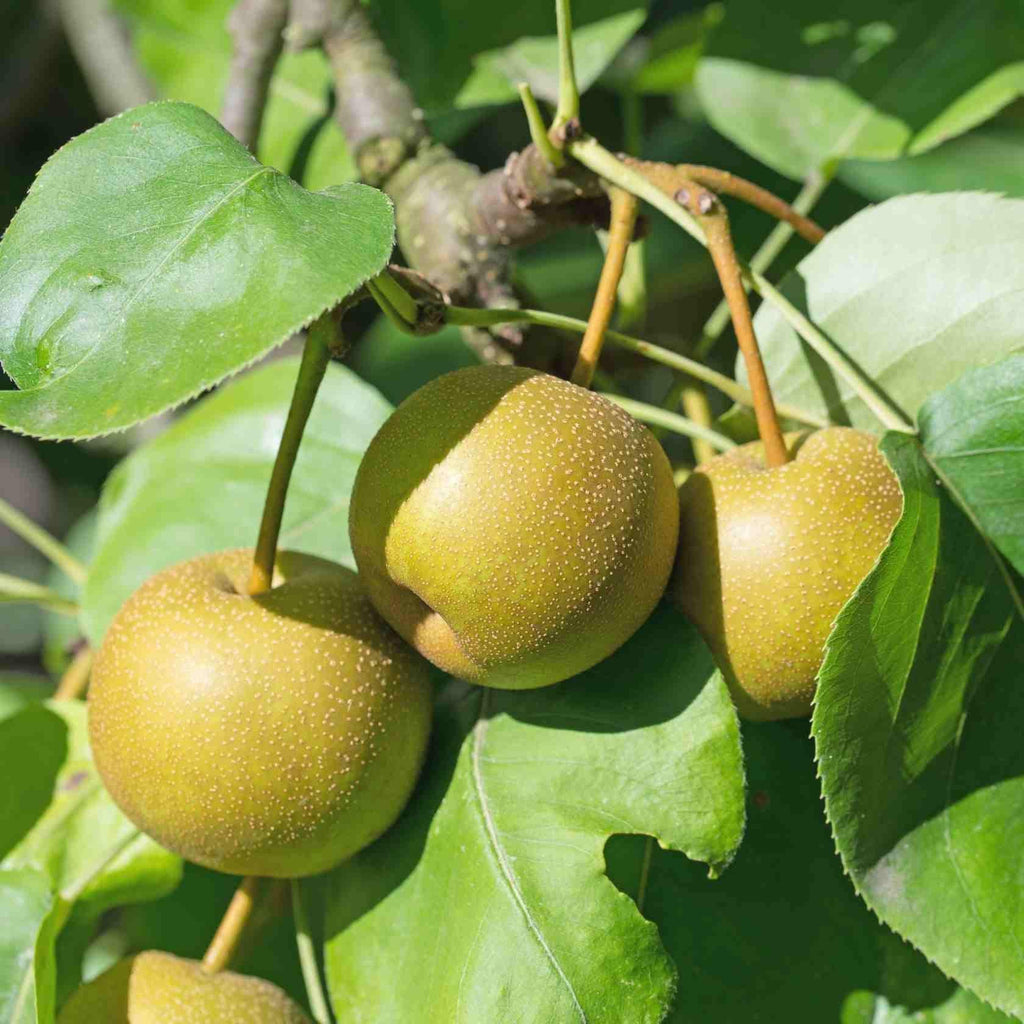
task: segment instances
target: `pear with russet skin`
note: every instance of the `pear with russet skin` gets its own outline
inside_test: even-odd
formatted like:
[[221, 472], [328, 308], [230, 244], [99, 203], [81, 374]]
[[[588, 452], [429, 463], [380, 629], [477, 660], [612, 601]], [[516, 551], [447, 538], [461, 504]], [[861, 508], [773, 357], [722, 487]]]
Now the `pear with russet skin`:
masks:
[[309, 1017], [280, 988], [262, 979], [229, 972], [207, 973], [199, 962], [180, 958], [164, 952], [148, 951], [122, 960], [72, 994], [58, 1015], [58, 1024], [311, 1024]]
[[371, 842], [398, 817], [412, 791], [426, 748], [433, 709], [429, 668], [376, 614], [355, 573], [339, 565], [307, 554], [279, 552], [272, 589], [253, 597], [246, 590], [254, 552], [239, 549], [199, 557], [157, 573], [129, 598], [110, 626], [95, 659], [89, 693], [90, 738], [97, 769], [114, 800], [133, 823], [165, 847], [209, 868], [234, 874], [293, 877], [323, 872]]
[[653, 435], [619, 407], [593, 392], [535, 370], [491, 365], [458, 370], [431, 381], [406, 400], [377, 433], [360, 465], [350, 505], [350, 538], [360, 574], [377, 609], [405, 639], [446, 672], [480, 685], [525, 690], [555, 683], [590, 668], [622, 645], [645, 621], [661, 597], [670, 572], [677, 538], [678, 510], [669, 462]]
[[668, 596], [697, 625], [724, 674], [741, 716], [759, 721], [808, 715], [827, 638], [837, 614], [876, 562], [902, 512], [902, 493], [897, 479], [871, 435], [849, 428], [831, 427], [809, 434], [786, 435], [791, 461], [780, 467], [766, 469], [761, 442], [743, 445], [702, 464], [680, 487], [680, 543]]

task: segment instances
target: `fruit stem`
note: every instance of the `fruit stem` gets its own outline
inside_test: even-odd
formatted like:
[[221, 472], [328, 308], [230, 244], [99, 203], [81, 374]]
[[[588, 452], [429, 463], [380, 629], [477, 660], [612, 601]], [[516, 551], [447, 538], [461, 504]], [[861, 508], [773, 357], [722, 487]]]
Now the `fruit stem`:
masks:
[[93, 661], [94, 653], [91, 647], [85, 645], [76, 654], [62, 676], [54, 693], [54, 700], [75, 700], [82, 695], [88, 682]]
[[52, 611], [73, 616], [78, 614], [79, 606], [50, 588], [16, 576], [0, 573], [0, 604], [13, 603], [25, 603], [34, 604]]
[[308, 916], [302, 896], [300, 879], [294, 878], [290, 880], [293, 914], [299, 958], [305, 986], [312, 1014], [316, 1024], [332, 1024], [327, 1000], [324, 991]]
[[224, 969], [228, 966], [238, 946], [247, 923], [251, 915], [261, 881], [257, 876], [245, 877], [236, 890], [202, 960], [202, 970], [212, 974]]
[[[683, 378], [681, 382], [679, 397], [683, 410], [687, 418], [705, 427], [710, 427], [713, 421], [710, 404], [706, 393], [702, 385], [698, 382]], [[695, 461], [699, 465], [704, 463], [715, 454], [706, 441], [695, 437], [693, 444]]]
[[2, 499], [0, 499], [0, 521], [40, 552], [77, 584], [82, 585], [87, 578], [88, 570], [66, 547], [40, 526]]
[[[906, 433], [915, 433], [913, 426], [896, 406], [877, 391], [873, 382], [850, 362], [840, 350], [758, 271], [740, 264], [742, 279], [746, 285], [754, 287], [788, 321], [795, 331], [835, 372], [861, 399], [884, 427]], [[592, 138], [570, 141], [566, 147], [569, 154], [600, 176], [650, 203], [703, 245], [708, 244], [701, 226], [690, 212], [636, 169], [625, 164]], [[779, 410], [786, 418], [793, 418], [779, 406]]]
[[638, 210], [638, 200], [623, 190], [614, 187], [610, 190], [611, 212], [608, 245], [597, 289], [575, 366], [570, 379], [572, 383], [584, 388], [589, 387], [603, 346], [606, 331], [614, 309], [618, 287], [623, 271], [626, 253], [631, 243]]
[[330, 348], [338, 327], [329, 311], [322, 315], [309, 328], [287, 418], [275, 460], [264, 506], [248, 590], [250, 596], [267, 592], [272, 586], [273, 571], [287, 490], [304, 430], [330, 357]]
[[565, 163], [564, 155], [552, 142], [539, 107], [528, 83], [521, 81], [518, 85], [518, 90], [527, 119], [532, 142], [555, 168], [562, 168]]
[[616, 394], [602, 393], [604, 398], [621, 407], [640, 421], [662, 427], [693, 439], [698, 439], [708, 444], [716, 451], [726, 451], [736, 447], [736, 442], [708, 427], [662, 408]]
[[569, 122], [579, 117], [580, 104], [578, 87], [575, 75], [572, 39], [571, 0], [556, 0], [556, 15], [559, 55], [559, 88], [558, 101], [553, 126], [557, 130], [563, 130]]
[[406, 291], [391, 275], [389, 271], [386, 270], [367, 281], [367, 288], [371, 295], [386, 314], [394, 314], [403, 322], [400, 326], [407, 330], [417, 324], [419, 311], [415, 298]]
[[781, 431], [772, 393], [755, 334], [747, 294], [743, 284], [726, 213], [720, 202], [710, 199], [711, 193], [704, 192], [696, 199], [700, 203], [706, 195], [714, 204], [708, 215], [701, 215], [711, 255], [730, 309], [738, 345], [745, 363], [759, 434], [764, 447], [766, 464], [770, 468], [785, 465], [790, 459]]
[[[656, 362], [687, 374], [712, 386], [738, 403], [749, 407], [753, 405], [753, 397], [750, 390], [730, 377], [672, 350], [613, 330], [607, 330], [605, 336], [607, 341]], [[488, 326], [511, 322], [526, 322], [581, 333], [586, 330], [586, 322], [569, 316], [538, 310], [515, 308], [480, 309], [468, 307], [448, 306], [445, 311], [446, 322], [457, 325]], [[826, 421], [794, 406], [779, 404], [777, 410], [785, 418], [816, 427], [826, 427]]]
[[[752, 272], [765, 273], [783, 249], [793, 234], [793, 227], [785, 221], [777, 222], [768, 236], [751, 258], [749, 265]], [[728, 302], [723, 297], [702, 328], [700, 339], [695, 349], [695, 356], [700, 359], [706, 358], [724, 331], [731, 318]], [[821, 171], [809, 176], [791, 205], [793, 210], [801, 214], [809, 213], [832, 180], [832, 174]]]
[[768, 214], [788, 226], [810, 244], [815, 245], [824, 237], [825, 231], [818, 224], [772, 192], [730, 172], [704, 165], [681, 164], [673, 166], [680, 174], [718, 193], [731, 195]]

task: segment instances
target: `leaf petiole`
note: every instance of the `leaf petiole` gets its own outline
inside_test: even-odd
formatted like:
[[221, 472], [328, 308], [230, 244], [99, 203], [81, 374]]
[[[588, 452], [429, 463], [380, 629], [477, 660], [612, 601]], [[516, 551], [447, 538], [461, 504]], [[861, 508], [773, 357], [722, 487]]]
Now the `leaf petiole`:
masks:
[[89, 570], [66, 547], [44, 529], [4, 500], [0, 498], [0, 521], [44, 555], [77, 584], [84, 584]]
[[79, 613], [79, 606], [48, 587], [8, 574], [0, 574], [0, 604], [9, 603], [23, 603], [34, 604], [51, 611], [74, 616]]

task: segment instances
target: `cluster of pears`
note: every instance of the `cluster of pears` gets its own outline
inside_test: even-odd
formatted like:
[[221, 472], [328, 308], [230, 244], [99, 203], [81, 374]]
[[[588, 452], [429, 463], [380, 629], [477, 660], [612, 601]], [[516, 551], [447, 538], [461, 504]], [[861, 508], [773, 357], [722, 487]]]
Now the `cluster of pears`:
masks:
[[[202, 556], [159, 573], [134, 593], [114, 619], [95, 661], [90, 692], [90, 735], [98, 769], [114, 799], [134, 823], [162, 844], [197, 863], [235, 874], [292, 877], [324, 871], [370, 843], [396, 819], [411, 794], [428, 742], [431, 714], [429, 661], [449, 673], [484, 686], [523, 690], [557, 683], [598, 663], [622, 645], [646, 620], [666, 590], [708, 641], [744, 715], [761, 719], [807, 714], [830, 623], [879, 555], [901, 510], [901, 489], [870, 435], [835, 427], [786, 439], [793, 459], [781, 468], [765, 468], [760, 444], [746, 445], [699, 466], [677, 494], [669, 462], [653, 435], [626, 412], [597, 394], [546, 374], [518, 367], [481, 366], [448, 373], [417, 390], [386, 422], [367, 449], [352, 492], [348, 531], [360, 575], [311, 555], [281, 552], [270, 591], [252, 597], [245, 588], [254, 553], [243, 549]], [[171, 976], [196, 979], [195, 966], [147, 953], [116, 967], [107, 981], [146, 1001]]]

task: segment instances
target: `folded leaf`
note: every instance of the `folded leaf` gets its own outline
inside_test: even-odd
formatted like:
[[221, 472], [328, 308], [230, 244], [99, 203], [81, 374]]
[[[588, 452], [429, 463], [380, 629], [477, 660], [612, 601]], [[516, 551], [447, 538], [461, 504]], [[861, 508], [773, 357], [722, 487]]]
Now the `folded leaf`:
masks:
[[947, 974], [1005, 1012], [1024, 1015], [1024, 953], [1018, 937], [1024, 932], [1024, 905], [1019, 884], [1024, 867], [1024, 691], [1018, 681], [1024, 659], [1024, 626], [1016, 618], [1008, 583], [979, 534], [938, 483], [915, 438], [889, 434], [882, 445], [899, 476], [905, 496], [905, 511], [884, 554], [836, 621], [820, 676], [812, 725], [826, 809], [843, 862], [860, 894], [882, 920], [920, 949]]

